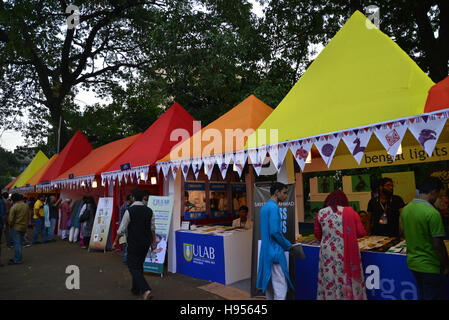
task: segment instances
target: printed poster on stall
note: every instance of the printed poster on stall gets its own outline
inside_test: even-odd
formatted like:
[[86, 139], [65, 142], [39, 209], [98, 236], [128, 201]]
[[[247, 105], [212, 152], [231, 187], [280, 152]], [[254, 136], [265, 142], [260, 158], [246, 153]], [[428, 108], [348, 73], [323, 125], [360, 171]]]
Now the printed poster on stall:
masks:
[[156, 229], [155, 234], [156, 250], [149, 250], [145, 259], [144, 266], [144, 271], [147, 272], [159, 273], [159, 274], [163, 273], [164, 264], [165, 260], [169, 231], [172, 216], [173, 206], [173, 196], [150, 196], [148, 200], [148, 206], [153, 212], [155, 219], [155, 225]]
[[351, 176], [352, 184], [352, 191], [353, 193], [360, 192], [371, 192], [371, 186], [370, 177], [369, 173], [364, 175], [355, 175]]
[[320, 177], [318, 177], [318, 193], [331, 193], [333, 190], [334, 192], [334, 180], [332, 177], [322, 176]]
[[110, 229], [113, 209], [113, 197], [102, 197], [104, 198], [99, 198], [93, 227], [90, 241], [89, 245], [89, 249], [106, 250], [107, 243]]
[[205, 183], [201, 182], [185, 182], [184, 207], [184, 220], [206, 219], [206, 202]]
[[231, 183], [232, 201], [232, 212], [233, 218], [239, 218], [239, 208], [243, 206], [247, 206], [246, 184], [242, 183], [233, 183], [232, 185]]
[[209, 187], [210, 193], [209, 199], [210, 207], [210, 218], [213, 219], [226, 218], [228, 215], [228, 200], [227, 183], [210, 183]]

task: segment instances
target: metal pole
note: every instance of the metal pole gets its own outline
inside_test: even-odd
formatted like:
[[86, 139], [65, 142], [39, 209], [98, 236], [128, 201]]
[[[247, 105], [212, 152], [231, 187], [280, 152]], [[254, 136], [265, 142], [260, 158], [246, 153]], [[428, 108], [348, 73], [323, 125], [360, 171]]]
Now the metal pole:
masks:
[[61, 114], [59, 121], [58, 135], [57, 148], [57, 154], [61, 153], [60, 152], [60, 144], [61, 136], [60, 138], [61, 134], [61, 128], [62, 116]]

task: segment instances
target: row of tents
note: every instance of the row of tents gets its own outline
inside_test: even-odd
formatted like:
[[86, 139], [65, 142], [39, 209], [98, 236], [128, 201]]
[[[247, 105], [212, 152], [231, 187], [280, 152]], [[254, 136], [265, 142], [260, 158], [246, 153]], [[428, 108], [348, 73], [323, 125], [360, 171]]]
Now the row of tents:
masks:
[[[230, 164], [237, 164], [237, 170], [240, 176], [245, 165], [252, 164], [258, 175], [260, 164], [270, 157], [279, 171], [287, 152], [291, 151], [301, 169], [305, 167], [307, 155], [311, 154], [313, 159], [321, 159], [329, 168], [335, 155], [350, 152], [354, 157], [354, 168], [360, 163], [360, 153], [384, 148], [394, 158], [401, 144], [415, 145], [417, 141], [430, 156], [438, 140], [449, 141], [449, 130], [444, 130], [449, 109], [449, 77], [435, 84], [401, 48], [375, 26], [361, 13], [357, 10], [322, 51], [277, 107], [273, 109], [252, 94], [228, 112], [204, 128], [195, 123], [195, 119], [179, 104], [174, 102], [145, 132], [109, 143], [94, 150], [84, 135], [78, 130], [60, 153], [49, 158], [39, 151], [25, 170], [14, 180], [2, 189], [12, 192], [31, 193], [63, 189], [92, 188], [106, 184], [149, 183], [153, 177], [159, 184], [162, 176], [167, 177], [169, 170], [175, 177], [180, 170], [185, 176], [191, 170], [197, 175], [198, 169], [205, 170], [209, 178], [214, 167], [220, 170], [224, 179]], [[244, 145], [226, 141], [226, 129], [248, 131]], [[223, 140], [219, 143], [223, 148], [207, 148], [210, 138], [204, 136], [214, 131]], [[277, 129], [277, 140], [270, 142], [257, 137], [258, 132]], [[424, 129], [433, 131], [431, 139], [423, 140], [420, 135]], [[182, 142], [180, 136], [173, 138], [173, 133], [182, 129], [185, 134]], [[352, 145], [348, 137], [359, 138], [359, 144]], [[200, 153], [195, 153], [197, 141], [201, 146]], [[190, 150], [187, 154], [183, 152], [181, 156], [179, 150]], [[347, 148], [340, 144], [341, 139], [346, 143]], [[374, 134], [379, 140], [371, 139]], [[207, 149], [207, 154], [201, 153]]]

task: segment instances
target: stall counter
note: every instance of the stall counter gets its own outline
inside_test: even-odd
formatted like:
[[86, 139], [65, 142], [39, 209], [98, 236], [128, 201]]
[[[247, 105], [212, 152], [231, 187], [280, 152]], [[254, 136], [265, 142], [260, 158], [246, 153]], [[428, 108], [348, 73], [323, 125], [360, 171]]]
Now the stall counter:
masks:
[[[408, 268], [405, 254], [375, 252], [365, 251], [361, 251], [362, 268], [364, 272], [367, 296], [368, 300], [417, 300], [418, 296], [417, 285], [412, 273]], [[316, 300], [317, 294], [318, 268], [320, 247], [316, 245], [312, 245], [302, 244], [306, 259], [295, 259], [295, 269], [296, 279], [295, 284], [297, 300]], [[446, 300], [449, 296], [449, 292], [446, 292]], [[449, 282], [446, 287], [449, 291]]]
[[208, 227], [191, 231], [185, 230], [180, 230], [176, 232], [176, 250], [177, 272], [189, 276], [196, 278], [220, 283], [226, 285], [251, 277], [252, 230], [237, 229], [214, 227]]

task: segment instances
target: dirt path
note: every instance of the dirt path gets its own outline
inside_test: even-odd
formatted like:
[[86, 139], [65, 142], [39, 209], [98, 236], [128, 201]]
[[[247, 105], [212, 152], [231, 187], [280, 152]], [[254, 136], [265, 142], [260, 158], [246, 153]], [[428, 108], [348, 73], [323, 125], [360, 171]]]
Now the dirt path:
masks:
[[[8, 265], [8, 261], [13, 255], [13, 248], [6, 248], [3, 236], [0, 261], [4, 266], [0, 268], [0, 299], [42, 299], [49, 300], [62, 299], [66, 300], [73, 299], [102, 299], [133, 300], [137, 298], [130, 293], [131, 281], [131, 276], [119, 253], [111, 252], [88, 252], [77, 244], [71, 244], [66, 241], [59, 240], [52, 243], [34, 245], [23, 249], [23, 255], [24, 263], [20, 265]], [[210, 293], [198, 288], [211, 282], [192, 278], [179, 274], [168, 273], [161, 278], [160, 275], [147, 274], [146, 278], [153, 290], [154, 300], [224, 300], [220, 296]], [[65, 285], [67, 277], [66, 267], [70, 265], [75, 265], [79, 267], [80, 273], [80, 290], [68, 290]]]

